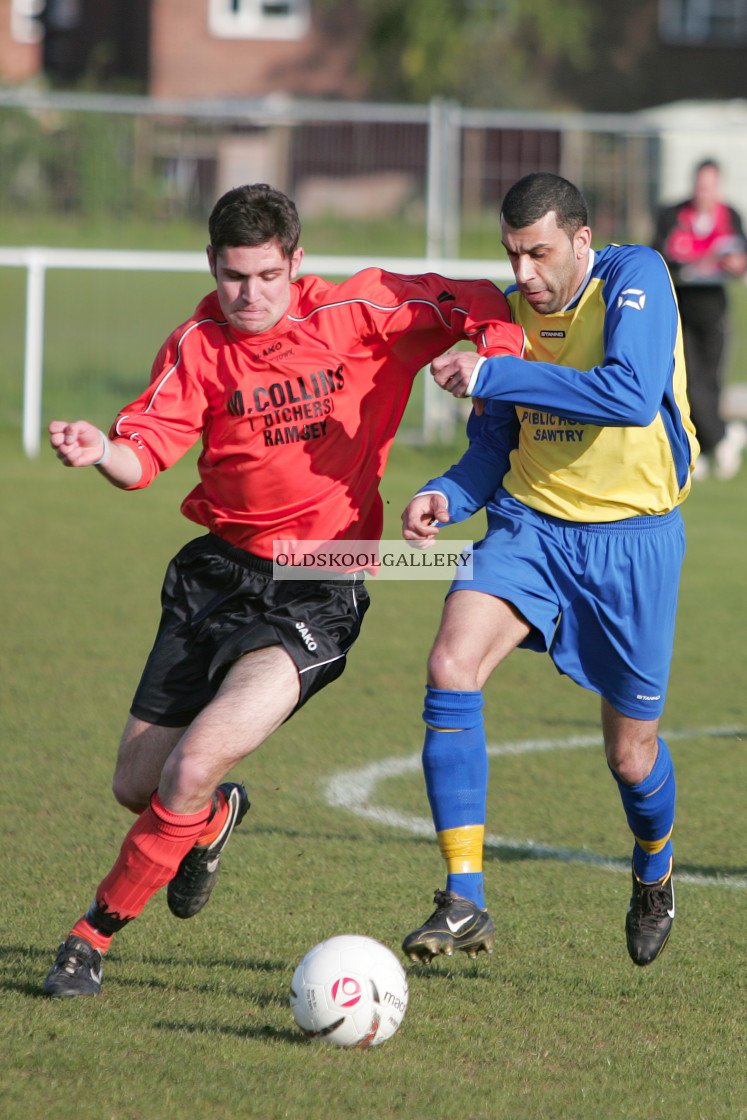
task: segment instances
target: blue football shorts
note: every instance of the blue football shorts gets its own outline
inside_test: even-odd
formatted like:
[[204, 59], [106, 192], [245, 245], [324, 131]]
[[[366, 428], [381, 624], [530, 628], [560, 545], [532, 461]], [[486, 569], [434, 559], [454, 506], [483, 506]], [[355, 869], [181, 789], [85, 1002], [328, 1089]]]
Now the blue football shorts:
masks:
[[455, 580], [448, 591], [467, 590], [483, 592], [509, 601], [533, 628], [521, 647], [549, 653], [559, 673], [600, 694], [623, 715], [645, 720], [657, 719], [663, 711], [672, 657], [679, 580], [685, 549], [684, 527], [679, 508], [660, 516], [640, 516], [609, 523], [577, 523], [542, 514], [501, 491], [488, 506], [488, 533], [473, 549], [473, 579]]

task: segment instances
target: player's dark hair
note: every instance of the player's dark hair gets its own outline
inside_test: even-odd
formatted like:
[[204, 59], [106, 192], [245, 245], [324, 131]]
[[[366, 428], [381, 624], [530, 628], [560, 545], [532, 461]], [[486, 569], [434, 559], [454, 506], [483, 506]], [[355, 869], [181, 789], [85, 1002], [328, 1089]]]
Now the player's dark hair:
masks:
[[226, 247], [260, 246], [276, 238], [285, 257], [289, 259], [296, 250], [301, 232], [299, 217], [294, 203], [280, 191], [266, 184], [250, 184], [232, 189], [219, 198], [210, 215], [208, 225], [211, 245], [215, 253]]
[[552, 210], [555, 214], [558, 227], [564, 230], [570, 239], [582, 227], [588, 225], [588, 208], [582, 192], [573, 184], [560, 176], [547, 172], [537, 172], [526, 175], [510, 188], [503, 199], [501, 214], [504, 221], [514, 229], [520, 229], [535, 223]]
[[713, 158], [705, 158], [696, 165], [695, 172], [695, 176], [704, 169], [711, 168], [720, 174], [721, 170], [720, 164]]

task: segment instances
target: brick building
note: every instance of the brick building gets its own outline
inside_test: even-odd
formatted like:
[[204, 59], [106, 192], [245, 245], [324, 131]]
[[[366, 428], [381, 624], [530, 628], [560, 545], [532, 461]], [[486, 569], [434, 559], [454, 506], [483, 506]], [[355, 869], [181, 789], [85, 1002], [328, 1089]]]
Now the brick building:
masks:
[[[13, 86], [41, 76], [58, 89], [83, 84], [89, 89], [137, 93], [166, 98], [251, 98], [276, 92], [303, 98], [365, 99], [371, 92], [354, 67], [362, 33], [355, 0], [329, 5], [317, 0], [0, 0], [0, 85]], [[574, 68], [560, 62], [550, 84], [564, 103], [574, 103], [586, 111], [626, 112], [691, 97], [726, 100], [744, 96], [747, 59], [747, 5], [744, 0], [628, 0], [627, 5], [591, 5], [594, 15], [586, 63]], [[378, 82], [379, 99], [386, 100], [386, 83]]]
[[354, 25], [339, 14], [333, 24], [314, 13], [311, 0], [67, 0], [0, 0], [0, 84], [17, 85], [42, 74], [56, 86], [84, 85], [167, 98], [249, 98], [275, 92], [302, 97], [359, 98], [364, 91], [351, 73], [357, 38]]

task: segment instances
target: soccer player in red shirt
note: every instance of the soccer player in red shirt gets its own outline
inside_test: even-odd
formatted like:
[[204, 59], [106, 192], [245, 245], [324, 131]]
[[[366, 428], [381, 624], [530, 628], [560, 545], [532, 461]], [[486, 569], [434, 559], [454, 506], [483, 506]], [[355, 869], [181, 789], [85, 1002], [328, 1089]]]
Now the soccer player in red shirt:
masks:
[[703, 479], [713, 470], [716, 477], [725, 480], [734, 477], [739, 471], [747, 438], [747, 429], [740, 419], [725, 420], [721, 401], [729, 328], [728, 283], [747, 273], [747, 241], [739, 213], [722, 200], [722, 176], [720, 166], [713, 159], [705, 159], [695, 168], [692, 198], [660, 210], [652, 244], [663, 256], [671, 272], [680, 313], [688, 377], [688, 398], [702, 453], [693, 470], [693, 479]]
[[108, 435], [86, 421], [52, 421], [50, 441], [64, 465], [95, 468], [121, 489], [143, 488], [201, 439], [198, 483], [181, 505], [184, 515], [208, 530], [176, 555], [165, 576], [160, 627], [136, 692], [120, 745], [113, 783], [115, 798], [138, 815], [87, 913], [74, 924], [43, 986], [48, 996], [97, 995], [101, 989], [101, 959], [115, 933], [140, 913], [153, 894], [168, 883], [168, 906], [177, 917], [190, 918], [206, 904], [217, 878], [221, 851], [250, 806], [244, 786], [223, 780], [232, 768], [264, 742], [307, 699], [341, 674], [369, 602], [361, 573], [351, 572], [346, 580], [273, 580], [273, 542], [376, 540], [383, 521], [379, 482], [417, 371], [459, 340], [470, 339], [486, 356], [522, 353], [523, 331], [513, 323], [503, 294], [486, 280], [456, 281], [435, 275], [399, 276], [371, 267], [339, 285], [299, 274], [303, 253], [296, 207], [284, 194], [263, 184], [235, 188], [218, 200], [210, 217], [207, 256], [216, 289], [202, 300], [192, 317], [170, 334], [156, 358], [148, 388], [119, 414]]

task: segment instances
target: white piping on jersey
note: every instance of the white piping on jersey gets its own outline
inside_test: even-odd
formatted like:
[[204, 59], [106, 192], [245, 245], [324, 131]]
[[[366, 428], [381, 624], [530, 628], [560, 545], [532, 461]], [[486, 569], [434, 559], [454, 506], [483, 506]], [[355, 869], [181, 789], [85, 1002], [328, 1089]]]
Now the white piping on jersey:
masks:
[[[377, 311], [391, 312], [397, 311], [411, 303], [422, 304], [431, 308], [437, 315], [445, 327], [449, 328], [451, 324], [443, 315], [439, 306], [431, 301], [423, 299], [408, 299], [394, 305], [380, 305], [361, 297], [337, 301], [314, 308], [306, 316], [295, 316], [288, 314], [286, 318], [295, 323], [303, 323], [319, 312], [353, 304], [363, 304], [372, 308]], [[455, 311], [464, 316], [468, 314], [467, 310], [454, 305], [450, 311]]]
[[573, 296], [564, 307], [560, 308], [560, 312], [564, 312], [570, 309], [580, 296], [588, 284], [595, 261], [595, 251], [590, 248], [588, 263], [585, 275], [581, 283]]
[[[377, 311], [390, 312], [397, 311], [411, 303], [422, 304], [432, 309], [447, 329], [451, 327], [451, 323], [443, 314], [439, 305], [429, 300], [419, 299], [408, 299], [394, 305], [379, 305], [372, 301], [357, 297], [358, 298], [337, 301], [314, 308], [306, 316], [296, 316], [286, 313], [286, 318], [293, 323], [303, 323], [319, 312], [353, 304], [363, 304]], [[180, 337], [177, 346], [177, 359], [170, 369], [163, 374], [154, 390], [147, 406], [143, 411], [143, 415], [151, 410], [160, 391], [179, 366], [183, 341], [192, 331], [206, 323], [213, 323], [219, 326], [226, 326], [227, 320], [216, 320], [209, 317], [191, 324]], [[456, 312], [465, 317], [469, 314], [467, 310], [456, 305], [451, 308], [451, 313]], [[124, 435], [119, 429], [119, 423], [129, 418], [128, 413], [118, 418], [115, 428], [118, 435]], [[480, 334], [485, 345], [485, 334], [482, 330], [472, 332], [468, 337]], [[129, 433], [129, 438], [133, 438], [138, 433]]]
[[[153, 406], [157, 396], [170, 377], [178, 368], [181, 358], [182, 344], [189, 334], [195, 329], [206, 323], [213, 323], [219, 326], [226, 326], [227, 320], [220, 321], [208, 317], [191, 324], [180, 337], [177, 344], [177, 357], [175, 362], [161, 377], [154, 389], [147, 407], [143, 410], [143, 414], [149, 412]], [[119, 429], [119, 423], [128, 418], [128, 413], [118, 418], [115, 428], [118, 435], [124, 435]], [[135, 438], [139, 433], [129, 433], [126, 438]]]

